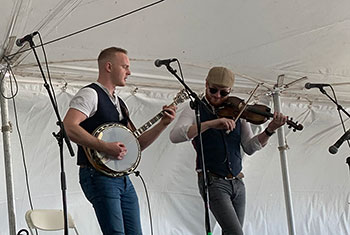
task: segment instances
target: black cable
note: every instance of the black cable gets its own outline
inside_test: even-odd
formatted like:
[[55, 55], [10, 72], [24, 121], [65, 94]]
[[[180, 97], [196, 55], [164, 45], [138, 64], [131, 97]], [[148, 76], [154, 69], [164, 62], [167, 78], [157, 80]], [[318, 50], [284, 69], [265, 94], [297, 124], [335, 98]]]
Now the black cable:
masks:
[[[179, 60], [176, 59], [176, 63], [177, 62], [180, 73], [181, 79], [184, 83], [185, 82], [183, 74], [181, 65], [179, 61]], [[190, 90], [185, 89], [185, 93], [186, 92], [188, 96], [192, 103], [193, 101], [194, 103], [194, 100], [189, 91]]]
[[[27, 166], [25, 156], [22, 138], [18, 122], [17, 110], [16, 105], [15, 98], [13, 97], [12, 99], [13, 103], [15, 120], [16, 126], [16, 128], [18, 135], [20, 143], [22, 158], [23, 165], [25, 173], [25, 177], [27, 192], [31, 210], [33, 210], [33, 205], [30, 188], [29, 181]], [[12, 81], [11, 84], [11, 94], [12, 92]], [[35, 228], [36, 234], [38, 234], [36, 229]]]
[[[31, 195], [29, 188], [28, 174], [26, 162], [25, 155], [22, 138], [21, 133], [19, 128], [18, 119], [16, 104], [14, 97], [12, 100], [13, 101], [14, 113], [15, 118], [16, 128], [18, 135], [20, 143], [21, 150], [22, 156], [23, 166], [24, 164], [25, 176], [26, 181], [28, 196], [29, 196], [29, 200], [31, 209], [33, 209], [33, 205]], [[12, 85], [11, 87], [11, 92], [12, 90]]]
[[[133, 14], [137, 12], [153, 6], [165, 1], [166, 0], [159, 0], [159, 1], [151, 3], [142, 7], [136, 9], [123, 14], [119, 16], [113, 18], [96, 24], [77, 31], [60, 37], [47, 42], [43, 44], [42, 45], [47, 45], [64, 39], [75, 35], [89, 30], [100, 26], [111, 22], [127, 16]], [[31, 48], [23, 50], [20, 50], [17, 52], [16, 53], [5, 56], [11, 60], [13, 56], [17, 55], [17, 54], [26, 52], [27, 51], [31, 50]], [[38, 45], [33, 48], [35, 48], [41, 46], [41, 45]]]
[[[1, 96], [5, 99], [13, 99], [18, 93], [18, 85], [17, 80], [16, 80], [11, 67], [10, 64], [9, 60], [6, 57], [4, 58], [7, 63], [7, 66], [5, 71], [4, 73], [5, 75], [8, 70], [10, 72], [10, 76], [12, 73], [16, 87], [16, 91], [14, 95], [13, 92], [13, 90], [11, 90], [12, 96], [8, 97], [4, 95], [1, 91]], [[4, 76], [0, 82], [4, 82], [4, 80], [5, 76]], [[11, 85], [11, 89], [12, 87], [12, 79], [10, 79]]]
[[139, 171], [135, 171], [134, 173], [138, 178], [139, 176], [143, 184], [145, 191], [147, 202], [149, 214], [150, 221], [151, 235], [153, 235], [153, 230], [152, 217], [151, 213], [150, 202], [149, 198], [148, 193], [145, 182], [141, 175], [140, 176], [140, 172]]
[[56, 106], [58, 106], [55, 93], [52, 83], [52, 82], [49, 70], [48, 62], [46, 53], [43, 43], [42, 38], [40, 33], [38, 32], [39, 37], [42, 48], [43, 53], [46, 67], [47, 73], [48, 78], [51, 91], [53, 95], [53, 99]]
[[[337, 109], [341, 122], [344, 132], [345, 133], [347, 131], [345, 126], [343, 118], [341, 113], [340, 110], [339, 106], [337, 106]], [[330, 86], [332, 92], [334, 97], [335, 102], [338, 104], [337, 97], [336, 99], [336, 94], [332, 86]], [[350, 143], [348, 139], [347, 142], [350, 149]]]
[[30, 235], [29, 234], [28, 230], [24, 229], [22, 229], [18, 231], [17, 235], [21, 235], [23, 231], [24, 232], [25, 232], [26, 235]]
[[180, 62], [177, 60], [176, 60], [178, 65], [181, 77], [184, 82], [184, 78], [181, 66]]

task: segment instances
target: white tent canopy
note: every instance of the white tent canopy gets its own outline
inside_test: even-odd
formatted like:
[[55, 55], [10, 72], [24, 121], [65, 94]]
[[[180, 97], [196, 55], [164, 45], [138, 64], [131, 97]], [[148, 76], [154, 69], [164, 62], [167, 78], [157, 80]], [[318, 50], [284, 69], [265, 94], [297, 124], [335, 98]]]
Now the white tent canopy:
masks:
[[[336, 155], [330, 155], [327, 150], [343, 133], [336, 106], [316, 88], [307, 90], [303, 87], [306, 82], [332, 84], [339, 102], [349, 113], [350, 71], [347, 64], [350, 59], [349, 13], [350, 2], [343, 0], [334, 2], [325, 0], [293, 1], [240, 1], [174, 0], [162, 1], [150, 7], [60, 40], [52, 42], [65, 36], [132, 11], [154, 2], [146, 0], [126, 1], [92, 1], [80, 0], [44, 1], [40, 0], [22, 1], [3, 0], [1, 5], [3, 10], [0, 25], [0, 59], [7, 55], [19, 85], [18, 93], [15, 98], [18, 123], [22, 136], [32, 199], [35, 208], [62, 208], [59, 174], [60, 170], [58, 144], [52, 133], [57, 131], [56, 119], [32, 50], [12, 56], [20, 49], [14, 43], [16, 39], [35, 31], [39, 32], [45, 45], [51, 76], [56, 92], [61, 115], [67, 111], [69, 100], [81, 86], [96, 80], [97, 76], [96, 58], [101, 49], [111, 46], [127, 48], [131, 61], [131, 73], [127, 87], [120, 89], [119, 94], [128, 104], [133, 121], [140, 126], [158, 113], [163, 105], [169, 103], [182, 86], [164, 67], [156, 68], [153, 64], [155, 59], [176, 58], [180, 61], [186, 84], [199, 93], [203, 91], [205, 75], [212, 66], [221, 65], [232, 69], [237, 75], [233, 94], [245, 99], [258, 83], [262, 83], [254, 96], [254, 100], [273, 107], [271, 96], [278, 76], [285, 75], [278, 87], [281, 97], [283, 113], [292, 117], [305, 127], [301, 132], [293, 132], [285, 127], [288, 160], [296, 230], [296, 234], [349, 234], [349, 169], [345, 162], [350, 155], [345, 143]], [[204, 234], [204, 208], [197, 189], [194, 167], [195, 155], [190, 143], [171, 144], [168, 137], [170, 126], [153, 145], [143, 152], [139, 170], [146, 181], [152, 213], [154, 234]], [[245, 184], [247, 188], [247, 209], [244, 230], [246, 234], [288, 234], [277, 138], [275, 134], [264, 149], [250, 157], [244, 157]], [[76, 158], [71, 158], [65, 149], [68, 209], [75, 219], [81, 234], [101, 234], [92, 209], [82, 193], [78, 182]], [[25, 227], [24, 215], [29, 206], [19, 140], [14, 128], [11, 138], [17, 229]], [[144, 234], [150, 234], [149, 216], [143, 187], [139, 179], [132, 176], [139, 197]], [[1, 211], [0, 234], [8, 234], [5, 176], [1, 174], [0, 205]], [[15, 128], [15, 120], [13, 102], [9, 100], [9, 116]], [[220, 234], [218, 225], [212, 220], [214, 235]], [[43, 51], [38, 46], [37, 51], [44, 67]], [[0, 65], [1, 71], [5, 71], [7, 64], [3, 59]], [[262, 131], [265, 125], [252, 127], [255, 132]], [[34, 43], [40, 45], [39, 35], [35, 35]], [[349, 118], [343, 115], [347, 127]], [[4, 169], [4, 163], [0, 160], [0, 169]], [[327, 92], [332, 95], [331, 90], [326, 87]], [[8, 91], [10, 86], [6, 78]]]

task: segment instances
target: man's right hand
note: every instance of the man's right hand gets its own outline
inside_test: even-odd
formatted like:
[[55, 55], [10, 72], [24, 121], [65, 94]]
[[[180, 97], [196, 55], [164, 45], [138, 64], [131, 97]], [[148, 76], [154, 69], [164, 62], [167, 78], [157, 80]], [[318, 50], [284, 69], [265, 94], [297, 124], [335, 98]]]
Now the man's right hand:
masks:
[[235, 129], [236, 125], [235, 121], [233, 119], [223, 118], [217, 118], [219, 119], [210, 120], [210, 125], [209, 123], [210, 128], [220, 129], [232, 131]]
[[127, 149], [125, 145], [123, 143], [119, 142], [105, 142], [104, 150], [102, 152], [106, 153], [107, 155], [111, 157], [111, 159], [122, 160], [126, 154], [127, 153]]

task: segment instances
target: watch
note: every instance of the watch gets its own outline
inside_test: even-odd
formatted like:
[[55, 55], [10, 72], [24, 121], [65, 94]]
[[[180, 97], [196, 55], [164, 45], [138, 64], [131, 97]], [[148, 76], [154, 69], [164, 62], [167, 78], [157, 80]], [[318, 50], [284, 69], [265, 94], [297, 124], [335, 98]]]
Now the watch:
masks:
[[276, 132], [273, 132], [275, 131], [271, 132], [266, 128], [264, 131], [264, 132], [267, 136], [271, 136]]

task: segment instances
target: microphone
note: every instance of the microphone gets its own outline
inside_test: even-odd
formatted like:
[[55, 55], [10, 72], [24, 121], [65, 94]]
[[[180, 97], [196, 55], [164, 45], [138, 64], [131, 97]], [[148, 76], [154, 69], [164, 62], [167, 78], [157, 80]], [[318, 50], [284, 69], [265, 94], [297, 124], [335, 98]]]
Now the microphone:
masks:
[[349, 140], [350, 136], [350, 129], [344, 133], [336, 142], [335, 144], [329, 147], [329, 152], [332, 154], [336, 154], [338, 150], [338, 149], [342, 144], [344, 141]]
[[24, 43], [31, 40], [34, 36], [38, 34], [38, 31], [36, 31], [23, 37], [16, 40], [16, 44], [18, 47], [22, 47]]
[[168, 65], [172, 62], [177, 61], [177, 59], [175, 58], [171, 58], [169, 59], [165, 59], [161, 60], [159, 59], [155, 60], [155, 61], [154, 63], [156, 67], [159, 67], [163, 65]]
[[324, 84], [310, 83], [306, 83], [305, 86], [306, 89], [317, 88], [321, 89], [322, 88], [326, 86], [332, 86], [329, 84]]

